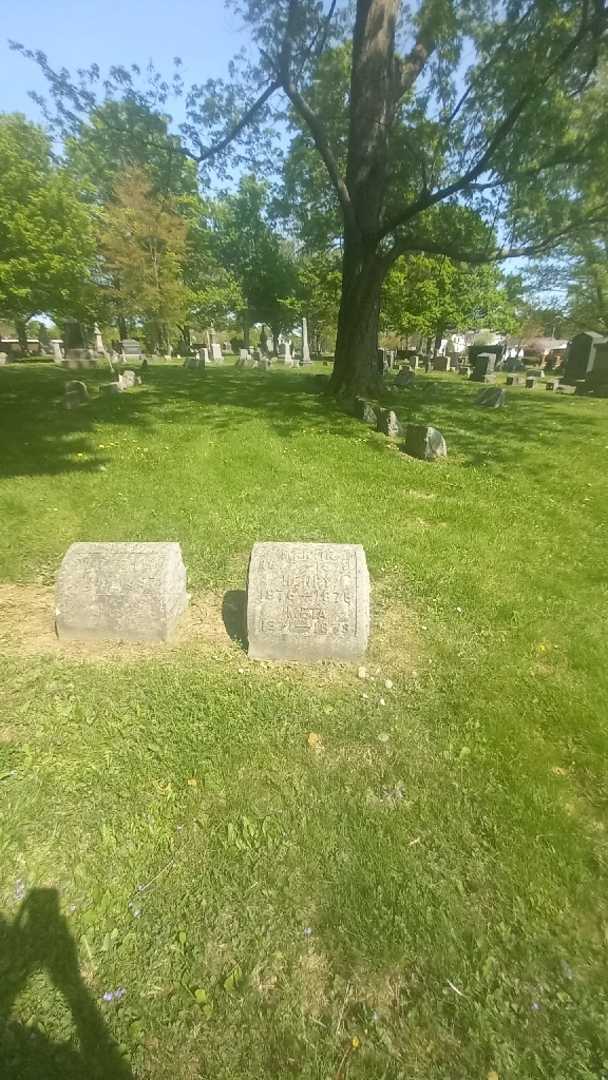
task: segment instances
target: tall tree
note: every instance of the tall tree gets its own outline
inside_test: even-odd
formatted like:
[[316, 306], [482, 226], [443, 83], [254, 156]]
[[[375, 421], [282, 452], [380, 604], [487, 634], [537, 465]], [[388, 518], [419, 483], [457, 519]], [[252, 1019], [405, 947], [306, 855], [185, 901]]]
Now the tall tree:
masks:
[[[486, 0], [420, 0], [412, 9], [395, 0], [264, 0], [234, 0], [232, 5], [247, 22], [260, 55], [246, 70], [248, 79], [240, 111], [235, 108], [243, 83], [198, 85], [186, 97], [188, 120], [182, 127], [193, 157], [200, 165], [235, 145], [251, 124], [263, 121], [273, 96], [281, 90], [312, 139], [334, 189], [343, 221], [342, 290], [332, 387], [351, 392], [368, 383], [374, 370], [382, 281], [398, 257], [408, 253], [441, 254], [475, 263], [548, 250], [587, 223], [607, 220], [608, 201], [602, 192], [591, 204], [580, 204], [578, 178], [596, 166], [606, 142], [608, 106], [596, 93], [599, 64], [606, 51], [607, 0], [538, 0], [509, 0], [497, 6]], [[349, 41], [349, 93], [342, 106], [347, 133], [345, 147], [336, 144], [322, 109], [311, 104], [319, 64], [328, 46]], [[484, 241], [472, 240], [447, 211], [464, 203], [476, 208], [488, 226]], [[53, 72], [56, 98], [58, 81], [76, 108], [83, 106], [82, 91]], [[467, 54], [475, 58], [464, 71]]]
[[99, 238], [108, 297], [119, 315], [127, 313], [140, 323], [153, 349], [167, 352], [173, 330], [184, 321], [190, 299], [183, 272], [186, 250], [187, 225], [171, 201], [154, 194], [150, 177], [141, 169], [129, 169], [115, 183], [112, 201], [104, 209]]
[[52, 159], [50, 139], [43, 129], [27, 121], [22, 115], [0, 115], [0, 293], [0, 317], [12, 321], [16, 327], [22, 351], [27, 353], [27, 323], [34, 315], [49, 314], [58, 321], [70, 317], [92, 323], [95, 317], [95, 293], [93, 275], [95, 264], [95, 214], [83, 201], [77, 186], [64, 169], [55, 166]]

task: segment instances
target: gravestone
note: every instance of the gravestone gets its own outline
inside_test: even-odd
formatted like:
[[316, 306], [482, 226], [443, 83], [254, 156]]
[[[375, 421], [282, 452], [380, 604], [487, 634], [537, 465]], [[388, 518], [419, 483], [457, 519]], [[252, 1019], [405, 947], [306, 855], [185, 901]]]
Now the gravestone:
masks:
[[84, 382], [76, 380], [71, 380], [66, 383], [64, 390], [64, 404], [66, 409], [72, 409], [76, 408], [87, 401], [89, 397], [87, 388]]
[[391, 438], [396, 438], [403, 435], [403, 428], [397, 414], [392, 410], [387, 410], [381, 409], [378, 414], [377, 423], [377, 431]]
[[190, 369], [197, 370], [204, 369], [205, 365], [204, 361], [201, 357], [200, 352], [196, 355], [187, 357], [184, 361], [183, 367], [186, 369]]
[[496, 361], [495, 355], [488, 353], [480, 353], [475, 358], [475, 365], [473, 373], [471, 377], [472, 381], [483, 382], [495, 382], [496, 376], [494, 369]]
[[218, 343], [211, 343], [211, 360], [218, 363], [223, 364], [223, 355], [221, 347]]
[[104, 345], [102, 335], [98, 324], [95, 324], [94, 327], [95, 349], [96, 352], [102, 355], [106, 354], [105, 346]]
[[187, 607], [186, 572], [179, 543], [73, 543], [63, 559], [56, 582], [56, 628], [59, 639], [85, 640], [165, 641], [170, 637], [180, 617]]
[[50, 342], [53, 354], [53, 359], [55, 363], [62, 363], [64, 358], [63, 353], [61, 347], [61, 343], [60, 339], [52, 339]]
[[545, 387], [546, 391], [555, 391], [559, 388], [560, 384], [560, 378], [553, 377], [546, 380]]
[[141, 378], [131, 369], [124, 369], [118, 376], [118, 384], [122, 390], [129, 389], [141, 383]]
[[402, 388], [409, 388], [413, 387], [415, 380], [415, 376], [413, 372], [405, 368], [402, 368], [397, 375], [394, 382], [394, 386]]
[[241, 367], [245, 366], [249, 359], [249, 351], [246, 349], [241, 349], [239, 353], [239, 358], [237, 362], [237, 366]]
[[506, 406], [506, 391], [498, 387], [489, 387], [479, 394], [475, 401], [478, 406], [495, 409]]
[[558, 386], [556, 392], [560, 394], [572, 395], [576, 393], [576, 386], [563, 383]]
[[0, 352], [0, 366], [2, 366], [6, 365], [8, 358], [6, 353], [2, 352]]
[[364, 422], [372, 425], [376, 428], [377, 420], [377, 414], [375, 409], [366, 400], [359, 397], [355, 397], [353, 405], [353, 411], [355, 416]]
[[280, 343], [278, 347], [278, 358], [279, 362], [283, 363], [287, 366], [292, 366], [293, 360], [292, 361], [291, 348], [289, 342]]
[[308, 334], [307, 320], [304, 316], [302, 319], [302, 353], [301, 366], [307, 366], [312, 364], [309, 347]]
[[534, 390], [539, 385], [538, 381], [536, 377], [531, 375], [532, 376], [527, 376], [525, 380], [525, 384], [526, 388]]
[[404, 448], [405, 453], [419, 459], [430, 461], [447, 456], [447, 445], [441, 432], [433, 427], [425, 425], [407, 425]]
[[125, 359], [139, 359], [142, 355], [141, 345], [139, 341], [135, 339], [126, 339], [121, 341], [122, 355]]
[[364, 550], [360, 545], [344, 544], [259, 542], [253, 546], [248, 571], [247, 608], [248, 653], [252, 659], [309, 661], [325, 659], [354, 660], [365, 654], [369, 632], [369, 578]]
[[101, 395], [105, 396], [109, 396], [122, 393], [122, 385], [118, 382], [112, 382], [110, 383], [100, 385], [99, 390]]
[[197, 355], [200, 362], [200, 366], [204, 368], [208, 361], [209, 357], [209, 353], [207, 347], [199, 347], [197, 350]]
[[517, 373], [511, 373], [506, 375], [506, 386], [525, 386], [525, 376]]

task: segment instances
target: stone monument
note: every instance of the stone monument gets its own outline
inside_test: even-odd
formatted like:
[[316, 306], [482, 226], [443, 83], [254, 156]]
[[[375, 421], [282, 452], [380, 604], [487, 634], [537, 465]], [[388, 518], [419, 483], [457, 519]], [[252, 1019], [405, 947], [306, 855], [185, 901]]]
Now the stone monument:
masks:
[[441, 432], [430, 425], [413, 425], [409, 424], [406, 429], [405, 443], [403, 448], [408, 455], [422, 460], [432, 461], [438, 458], [447, 456], [447, 445]]
[[54, 363], [61, 364], [64, 358], [63, 353], [61, 347], [61, 339], [51, 339], [51, 345], [53, 356]]
[[392, 410], [380, 409], [377, 415], [377, 431], [391, 438], [396, 438], [404, 435], [404, 430], [397, 414]]
[[219, 363], [223, 363], [223, 353], [220, 344], [215, 342], [211, 344], [211, 352], [210, 357], [211, 361]]
[[475, 365], [471, 380], [478, 382], [491, 383], [496, 381], [495, 365], [496, 361], [496, 356], [489, 353], [479, 353], [475, 358]]
[[355, 660], [365, 654], [369, 632], [369, 578], [364, 549], [359, 545], [344, 544], [259, 542], [254, 545], [249, 564], [247, 598], [247, 626], [250, 658], [255, 659], [309, 661], [324, 659]]
[[186, 572], [179, 543], [73, 543], [63, 559], [56, 582], [56, 628], [59, 639], [84, 640], [165, 641], [170, 637], [180, 617], [187, 607]]
[[308, 338], [307, 320], [304, 316], [302, 319], [302, 358], [301, 362], [302, 366], [309, 366], [312, 362], [310, 354]]
[[497, 387], [489, 387], [486, 389], [482, 390], [475, 400], [475, 404], [482, 407], [496, 409], [506, 406], [506, 392], [503, 388]]

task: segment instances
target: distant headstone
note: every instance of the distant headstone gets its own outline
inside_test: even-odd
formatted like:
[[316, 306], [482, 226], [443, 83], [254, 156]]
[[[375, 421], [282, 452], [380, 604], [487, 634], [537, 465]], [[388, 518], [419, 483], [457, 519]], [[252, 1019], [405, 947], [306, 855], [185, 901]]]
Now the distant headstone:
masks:
[[394, 384], [395, 387], [404, 388], [409, 388], [413, 387], [415, 380], [414, 372], [403, 367], [398, 373], [395, 379]]
[[60, 339], [52, 339], [50, 343], [52, 349], [54, 362], [58, 363], [62, 363], [64, 358], [63, 353], [61, 347], [61, 343]]
[[369, 632], [369, 579], [364, 550], [360, 545], [343, 544], [262, 542], [254, 544], [249, 565], [247, 595], [248, 654], [252, 659], [310, 661], [327, 659], [356, 660], [365, 653]]
[[377, 423], [377, 414], [375, 409], [371, 406], [369, 402], [364, 399], [356, 396], [353, 403], [353, 414], [359, 419], [367, 423], [376, 427]]
[[571, 395], [576, 394], [576, 386], [567, 384], [562, 382], [557, 388], [556, 392], [560, 394]]
[[506, 386], [524, 386], [526, 381], [525, 376], [521, 374], [515, 373], [509, 373], [506, 377]]
[[211, 343], [211, 360], [214, 362], [223, 363], [223, 355], [221, 347], [218, 343]]
[[187, 369], [192, 369], [199, 370], [204, 368], [205, 366], [204, 360], [201, 360], [200, 352], [196, 355], [187, 357], [184, 362], [183, 367]]
[[122, 355], [126, 358], [135, 359], [141, 358], [142, 354], [141, 345], [139, 341], [135, 339], [126, 339], [121, 342]]
[[256, 368], [263, 370], [268, 370], [272, 367], [272, 362], [270, 358], [266, 356], [261, 355], [259, 359], [256, 362]]
[[131, 369], [124, 369], [118, 376], [118, 382], [122, 390], [129, 389], [141, 383], [141, 378]]
[[67, 552], [60, 567], [56, 585], [56, 627], [59, 638], [78, 640], [166, 641], [170, 637], [180, 617], [187, 607], [186, 572], [179, 543], [73, 543]]
[[95, 323], [94, 327], [95, 347], [95, 351], [100, 354], [105, 355], [106, 351], [104, 346], [103, 339], [99, 326]]
[[472, 381], [483, 382], [495, 382], [496, 376], [494, 369], [496, 361], [495, 355], [488, 353], [480, 353], [475, 358], [475, 364], [473, 373], [471, 377]]
[[249, 351], [246, 349], [241, 349], [239, 353], [239, 357], [235, 365], [239, 367], [244, 367], [249, 359]]
[[377, 430], [391, 438], [396, 438], [403, 435], [403, 428], [397, 414], [392, 410], [387, 410], [381, 409], [378, 414], [377, 421]]
[[6, 353], [2, 352], [0, 352], [0, 366], [2, 366], [6, 365], [7, 361], [8, 358]]
[[302, 319], [302, 358], [301, 362], [302, 366], [307, 366], [312, 363], [309, 346], [307, 320], [304, 316]]
[[506, 406], [506, 392], [503, 388], [495, 387], [488, 387], [479, 394], [475, 401], [478, 406], [495, 409]]
[[291, 348], [289, 342], [280, 343], [278, 347], [278, 361], [285, 364], [287, 366], [291, 366], [293, 362], [291, 352]]
[[122, 393], [122, 385], [118, 382], [112, 382], [105, 384], [101, 384], [99, 388], [100, 394], [104, 396], [109, 396]]
[[560, 378], [553, 377], [546, 380], [545, 387], [546, 391], [555, 391], [559, 388], [560, 384]]
[[89, 397], [87, 386], [84, 382], [76, 380], [72, 380], [65, 383], [64, 394], [64, 404], [67, 409], [72, 409], [76, 408], [87, 401]]
[[200, 366], [204, 368], [208, 361], [209, 357], [209, 353], [207, 347], [199, 347], [197, 350], [197, 355], [200, 362]]
[[447, 445], [441, 432], [432, 426], [422, 425], [407, 425], [404, 449], [406, 454], [419, 459], [430, 461], [447, 456]]
[[530, 375], [525, 378], [525, 384], [526, 388], [534, 390], [539, 385], [538, 380], [535, 376]]

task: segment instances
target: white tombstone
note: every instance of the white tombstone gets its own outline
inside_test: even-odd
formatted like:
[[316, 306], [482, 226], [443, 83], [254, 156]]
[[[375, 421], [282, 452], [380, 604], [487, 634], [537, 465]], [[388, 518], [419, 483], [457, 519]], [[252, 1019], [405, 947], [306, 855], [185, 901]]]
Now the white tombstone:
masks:
[[289, 342], [279, 344], [278, 349], [278, 358], [279, 362], [283, 363], [287, 366], [292, 366], [292, 359], [290, 346]]
[[101, 332], [97, 323], [94, 326], [95, 350], [96, 352], [105, 355], [106, 352]]
[[302, 365], [305, 366], [310, 365], [312, 362], [310, 354], [308, 339], [307, 320], [304, 316], [302, 319]]
[[223, 355], [221, 347], [218, 343], [211, 343], [211, 361], [216, 362], [223, 363]]
[[85, 640], [165, 641], [171, 636], [179, 619], [187, 607], [186, 572], [179, 543], [73, 543], [62, 560], [56, 583], [56, 629], [60, 639]]
[[362, 656], [366, 650], [369, 632], [369, 578], [364, 549], [359, 545], [343, 544], [262, 542], [254, 544], [249, 564], [247, 596], [248, 655], [254, 659], [309, 661], [323, 659], [354, 660]]
[[50, 342], [53, 354], [53, 359], [55, 363], [62, 363], [64, 358], [63, 353], [61, 347], [61, 339], [52, 339]]
[[208, 363], [209, 359], [209, 353], [207, 347], [202, 347], [198, 349], [198, 356], [201, 363], [203, 367]]

